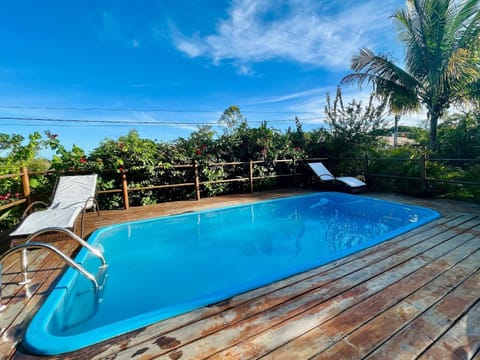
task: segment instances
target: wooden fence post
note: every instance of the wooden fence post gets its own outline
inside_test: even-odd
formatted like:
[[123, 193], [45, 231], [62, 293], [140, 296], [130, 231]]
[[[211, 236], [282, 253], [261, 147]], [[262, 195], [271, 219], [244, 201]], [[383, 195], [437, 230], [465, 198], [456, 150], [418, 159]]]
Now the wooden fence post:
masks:
[[251, 160], [249, 160], [249, 175], [250, 189], [250, 193], [253, 193], [253, 161]]
[[293, 159], [293, 183], [294, 187], [296, 187], [297, 181], [297, 172], [296, 170], [297, 166], [295, 156]]
[[122, 186], [124, 205], [125, 209], [129, 209], [129, 202], [128, 187], [127, 178], [125, 173], [123, 173], [122, 176]]
[[426, 180], [427, 176], [426, 171], [426, 154], [422, 154], [421, 161], [421, 181], [422, 191], [424, 195], [427, 195], [427, 189]]
[[369, 163], [368, 154], [365, 154], [364, 158], [364, 162], [365, 170], [364, 168], [365, 174], [365, 182], [368, 183], [368, 179]]
[[195, 187], [196, 200], [200, 200], [201, 195], [200, 192], [200, 182], [199, 177], [198, 168], [196, 160], [193, 160], [194, 179]]
[[29, 182], [29, 178], [28, 171], [27, 167], [21, 167], [22, 179], [22, 183], [23, 193], [24, 199], [25, 197], [27, 201], [27, 205], [30, 205], [31, 201], [31, 191]]

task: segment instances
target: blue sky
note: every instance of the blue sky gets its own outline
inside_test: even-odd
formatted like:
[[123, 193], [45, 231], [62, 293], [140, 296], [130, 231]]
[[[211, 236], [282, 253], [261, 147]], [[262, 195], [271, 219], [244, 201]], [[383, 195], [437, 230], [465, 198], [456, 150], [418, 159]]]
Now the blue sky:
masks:
[[[349, 70], [350, 59], [362, 47], [368, 47], [377, 52], [388, 52], [401, 62], [403, 54], [396, 37], [394, 24], [390, 16], [395, 10], [405, 6], [404, 0], [350, 0], [340, 1], [308, 0], [268, 1], [264, 0], [202, 1], [170, 0], [109, 0], [87, 1], [61, 0], [33, 1], [16, 0], [2, 3], [0, 15], [0, 126], [0, 132], [25, 134], [48, 130], [59, 135], [61, 142], [69, 148], [74, 143], [88, 152], [106, 138], [117, 138], [135, 127], [143, 137], [166, 141], [188, 136], [197, 124], [211, 124], [220, 134], [223, 130], [215, 125], [223, 111], [231, 105], [238, 105], [252, 127], [264, 120], [277, 129], [283, 130], [294, 125], [293, 118], [298, 115], [307, 130], [321, 126], [326, 93], [334, 95], [336, 87]], [[346, 85], [343, 90], [345, 100], [365, 99], [369, 90]], [[404, 118], [403, 122], [417, 124], [417, 119]], [[88, 123], [75, 120], [102, 121]]]

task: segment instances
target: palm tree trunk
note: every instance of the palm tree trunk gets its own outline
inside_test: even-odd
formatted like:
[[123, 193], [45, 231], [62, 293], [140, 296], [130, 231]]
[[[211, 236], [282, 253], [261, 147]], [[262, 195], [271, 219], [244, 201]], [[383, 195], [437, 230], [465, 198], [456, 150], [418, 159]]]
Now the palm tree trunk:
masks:
[[437, 147], [437, 127], [438, 119], [439, 117], [437, 113], [431, 111], [430, 116], [430, 135], [429, 150], [433, 152], [435, 152]]
[[398, 144], [398, 125], [400, 117], [400, 115], [396, 114], [394, 116], [394, 138], [393, 147], [396, 148], [397, 148]]

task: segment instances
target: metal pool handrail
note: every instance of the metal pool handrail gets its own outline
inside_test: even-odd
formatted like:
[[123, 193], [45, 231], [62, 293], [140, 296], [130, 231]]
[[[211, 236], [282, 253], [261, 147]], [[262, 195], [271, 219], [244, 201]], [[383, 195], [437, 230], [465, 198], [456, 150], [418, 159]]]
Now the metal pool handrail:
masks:
[[6, 258], [13, 253], [26, 250], [28, 248], [37, 248], [35, 249], [43, 248], [47, 249], [53, 252], [62, 258], [68, 265], [72, 267], [79, 272], [94, 284], [95, 289], [95, 293], [98, 294], [99, 290], [99, 286], [95, 276], [94, 276], [80, 265], [74, 262], [71, 258], [66, 255], [61, 251], [55, 247], [49, 244], [37, 242], [31, 242], [27, 243], [21, 244], [9, 250], [0, 257], [0, 311], [3, 311], [7, 306], [2, 303], [2, 295], [1, 288], [2, 282], [1, 275], [3, 268], [2, 264], [5, 258]]
[[[65, 228], [59, 227], [47, 227], [49, 228], [42, 229], [28, 236], [26, 240], [25, 239], [25, 244], [31, 243], [33, 239], [40, 235], [51, 232], [59, 232], [63, 233], [67, 235], [72, 239], [76, 241], [83, 247], [89, 250], [92, 254], [96, 256], [101, 260], [102, 264], [101, 268], [105, 268], [108, 266], [104, 257], [100, 250], [93, 247], [87, 242], [77, 235], [71, 231]], [[22, 267], [23, 279], [19, 284], [21, 285], [29, 282], [27, 270], [27, 252], [25, 248], [21, 256], [22, 263]]]

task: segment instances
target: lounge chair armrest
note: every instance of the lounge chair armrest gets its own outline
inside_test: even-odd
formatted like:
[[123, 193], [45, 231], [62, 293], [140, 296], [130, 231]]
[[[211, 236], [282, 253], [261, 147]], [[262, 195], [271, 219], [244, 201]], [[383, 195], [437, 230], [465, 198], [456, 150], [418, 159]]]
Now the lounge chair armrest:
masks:
[[32, 203], [25, 209], [25, 210], [22, 215], [21, 219], [24, 219], [29, 213], [31, 209], [35, 206], [39, 204], [43, 205], [44, 207], [48, 207], [48, 204], [46, 202], [40, 201], [36, 201]]
[[95, 197], [94, 196], [90, 196], [92, 197], [87, 198], [84, 204], [82, 212], [81, 225], [81, 236], [83, 239], [84, 233], [84, 224], [85, 214], [87, 209], [87, 205], [89, 201], [92, 201], [93, 203], [93, 207], [94, 211], [96, 211], [98, 216], [100, 216], [100, 213], [98, 203]]
[[94, 210], [97, 210], [95, 211], [99, 212], [99, 208], [98, 203], [95, 196], [91, 196], [87, 198], [84, 203], [83, 209], [86, 210], [89, 202], [92, 201]]

